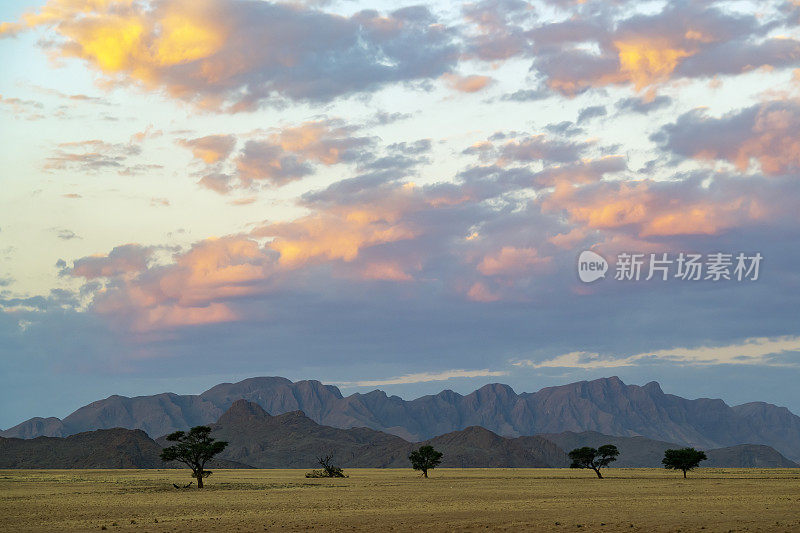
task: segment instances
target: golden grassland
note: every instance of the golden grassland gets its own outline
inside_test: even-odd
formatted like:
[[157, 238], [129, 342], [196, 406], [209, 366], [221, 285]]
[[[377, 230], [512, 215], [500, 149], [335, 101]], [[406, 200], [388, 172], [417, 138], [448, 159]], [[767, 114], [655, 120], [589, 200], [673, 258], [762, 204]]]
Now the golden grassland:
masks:
[[681, 473], [655, 469], [607, 469], [605, 479], [597, 479], [591, 471], [562, 469], [436, 469], [427, 481], [410, 469], [349, 469], [347, 479], [305, 479], [303, 470], [218, 470], [208, 479], [205, 489], [176, 490], [171, 483], [189, 483], [188, 471], [168, 470], [0, 470], [0, 531], [137, 531], [168, 532], [297, 530], [374, 531], [694, 531], [800, 531], [800, 469], [698, 469], [683, 480]]

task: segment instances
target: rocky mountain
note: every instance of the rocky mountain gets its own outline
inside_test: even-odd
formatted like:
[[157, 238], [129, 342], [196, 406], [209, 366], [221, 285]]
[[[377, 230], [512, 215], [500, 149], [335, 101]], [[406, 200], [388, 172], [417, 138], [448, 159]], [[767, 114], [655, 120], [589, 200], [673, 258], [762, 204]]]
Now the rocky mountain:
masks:
[[[272, 416], [257, 404], [239, 399], [212, 427], [214, 439], [229, 441], [229, 445], [220, 457], [261, 468], [316, 468], [318, 456], [332, 454], [336, 464], [345, 467], [409, 467], [408, 456], [412, 449], [428, 443], [444, 453], [443, 467], [559, 467], [565, 465], [567, 455], [554, 444], [539, 437], [529, 437], [510, 439], [501, 437], [484, 428], [472, 427], [440, 436], [421, 443], [413, 444], [396, 436], [366, 428], [339, 429], [318, 424], [299, 411]], [[162, 438], [157, 441], [163, 445], [167, 442]]]
[[[618, 460], [613, 463], [611, 467], [648, 467], [659, 468], [663, 466], [661, 462], [665, 449], [673, 449], [683, 447], [679, 444], [654, 440], [639, 436], [635, 437], [619, 437], [606, 435], [596, 432], [564, 432], [556, 434], [543, 434], [539, 436], [554, 443], [567, 452], [576, 448], [587, 446], [596, 448], [605, 444], [613, 444], [620, 450]], [[743, 444], [736, 446], [704, 450], [709, 458], [701, 463], [701, 467], [734, 468], [796, 468], [800, 466], [782, 455], [771, 447], [761, 445]]]
[[[113, 428], [80, 433], [66, 437], [38, 437], [31, 439], [5, 438], [0, 437], [0, 468], [37, 469], [106, 468], [110, 469], [127, 468], [186, 468], [178, 462], [163, 463], [160, 458], [162, 447], [141, 430], [133, 430], [122, 428]], [[238, 462], [215, 458], [207, 464], [209, 468], [250, 468], [249, 466]]]
[[52, 437], [39, 437], [31, 439], [0, 438], [0, 468], [163, 468], [164, 464], [158, 456], [162, 448], [143, 431], [115, 428], [81, 433], [64, 438]]
[[[228, 446], [220, 457], [248, 464], [260, 468], [317, 468], [317, 457], [332, 453], [338, 465], [346, 467], [376, 467], [407, 466], [407, 458], [411, 445], [399, 437], [366, 428], [341, 429], [317, 424], [298, 410], [271, 417], [260, 405], [244, 400], [236, 400], [212, 427], [214, 438], [229, 442]], [[165, 445], [163, 438], [157, 441]]]
[[502, 437], [480, 426], [472, 426], [466, 429], [445, 434], [415, 445], [415, 448], [426, 443], [444, 453], [442, 467], [471, 468], [559, 468], [568, 466], [569, 462], [566, 453], [553, 443], [539, 436], [531, 436], [512, 438]]
[[642, 386], [627, 385], [615, 377], [546, 388], [534, 393], [516, 393], [507, 385], [489, 384], [465, 396], [449, 390], [408, 401], [378, 390], [343, 397], [338, 388], [315, 381], [294, 382], [280, 377], [259, 377], [233, 383], [220, 384], [197, 396], [166, 394], [130, 398], [113, 396], [82, 407], [64, 419], [32, 419], [3, 432], [0, 436], [29, 438], [40, 435], [68, 435], [83, 431], [117, 426], [142, 429], [154, 436], [216, 421], [237, 399], [244, 399], [257, 404], [273, 415], [301, 411], [317, 423], [339, 428], [365, 427], [399, 436], [408, 441], [419, 441], [472, 426], [480, 426], [500, 435], [511, 437], [548, 433], [595, 431], [604, 434], [631, 437], [635, 436], [709, 449], [749, 443], [771, 446], [790, 459], [800, 460], [800, 418], [784, 408], [764, 403], [751, 403], [732, 407], [717, 399], [687, 399], [664, 393], [655, 381]]
[[788, 459], [771, 447], [762, 445], [744, 444], [735, 446], [709, 450], [706, 451], [708, 459], [700, 464], [704, 467], [731, 468], [799, 468], [800, 464]]

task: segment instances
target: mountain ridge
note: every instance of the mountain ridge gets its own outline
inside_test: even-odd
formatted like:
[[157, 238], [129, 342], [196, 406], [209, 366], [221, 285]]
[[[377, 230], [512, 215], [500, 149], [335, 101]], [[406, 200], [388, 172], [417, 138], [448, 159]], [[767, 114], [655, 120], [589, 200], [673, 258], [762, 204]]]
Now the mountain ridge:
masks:
[[692, 400], [664, 393], [657, 382], [652, 381], [644, 385], [627, 385], [614, 376], [517, 394], [510, 386], [497, 383], [488, 384], [466, 395], [447, 390], [408, 401], [379, 390], [343, 396], [337, 387], [312, 380], [294, 382], [282, 377], [254, 377], [235, 383], [221, 383], [198, 395], [180, 395], [168, 393], [130, 398], [116, 395], [90, 403], [64, 418], [31, 419], [0, 433], [4, 437], [65, 436], [83, 431], [120, 427], [143, 430], [154, 437], [201, 424], [212, 424], [238, 399], [250, 400], [274, 415], [300, 410], [317, 423], [338, 428], [365, 427], [393, 434], [409, 441], [420, 441], [472, 426], [481, 426], [501, 436], [516, 437], [547, 433], [592, 431], [623, 437], [643, 436], [652, 439], [708, 449], [747, 444], [769, 445], [792, 460], [800, 460], [800, 418], [785, 408], [761, 402], [730, 406], [720, 399], [700, 398]]
[[[570, 464], [565, 450], [583, 446], [598, 447], [603, 444], [614, 444], [621, 450], [620, 459], [610, 467], [659, 467], [665, 449], [678, 447], [672, 443], [649, 440], [643, 437], [615, 437], [593, 432], [555, 434], [506, 438], [479, 426], [474, 426], [441, 435], [419, 443], [408, 442], [396, 436], [366, 428], [341, 429], [317, 424], [299, 410], [272, 416], [256, 403], [238, 399], [212, 426], [212, 437], [229, 443], [224, 451], [212, 461], [211, 468], [315, 468], [320, 455], [332, 455], [336, 464], [346, 468], [408, 468], [408, 456], [413, 449], [427, 444], [444, 453], [442, 467], [469, 468], [563, 468]], [[161, 448], [172, 444], [163, 436], [154, 441], [142, 430], [114, 428], [81, 433], [67, 437], [39, 437], [32, 439], [0, 438], [0, 468], [184, 468], [178, 463], [163, 464], [160, 459]], [[799, 467], [768, 446], [747, 444], [727, 448], [707, 450], [708, 460], [702, 466], [742, 468], [794, 468]]]

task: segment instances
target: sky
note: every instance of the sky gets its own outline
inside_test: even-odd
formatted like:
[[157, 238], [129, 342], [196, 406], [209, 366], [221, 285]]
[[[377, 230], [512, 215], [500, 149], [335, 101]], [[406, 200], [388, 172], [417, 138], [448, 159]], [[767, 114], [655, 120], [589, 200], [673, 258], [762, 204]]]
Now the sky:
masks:
[[615, 374], [633, 385], [658, 380], [666, 392], [692, 398], [713, 396], [734, 404], [763, 400], [800, 412], [800, 1], [498, 1], [409, 3], [340, 0], [276, 3], [254, 0], [49, 0], [0, 3], [0, 429], [34, 416], [64, 416], [82, 405], [113, 394], [199, 393], [215, 384], [268, 374], [338, 385], [345, 395], [379, 388], [408, 399], [448, 388], [465, 394], [489, 382], [508, 383], [518, 392]]

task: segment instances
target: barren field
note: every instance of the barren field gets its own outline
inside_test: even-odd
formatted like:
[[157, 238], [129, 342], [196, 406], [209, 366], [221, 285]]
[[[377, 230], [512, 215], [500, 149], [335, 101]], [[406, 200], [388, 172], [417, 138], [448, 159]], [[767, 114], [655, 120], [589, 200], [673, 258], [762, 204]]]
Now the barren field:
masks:
[[724, 469], [698, 469], [685, 480], [678, 473], [654, 469], [610, 469], [601, 481], [590, 471], [559, 469], [436, 469], [427, 481], [411, 470], [349, 469], [347, 479], [305, 479], [303, 470], [216, 470], [203, 490], [176, 490], [171, 483], [189, 483], [188, 471], [162, 470], [0, 470], [0, 531], [138, 531], [167, 532], [296, 530], [445, 531], [503, 530], [568, 531], [800, 531], [800, 470]]

